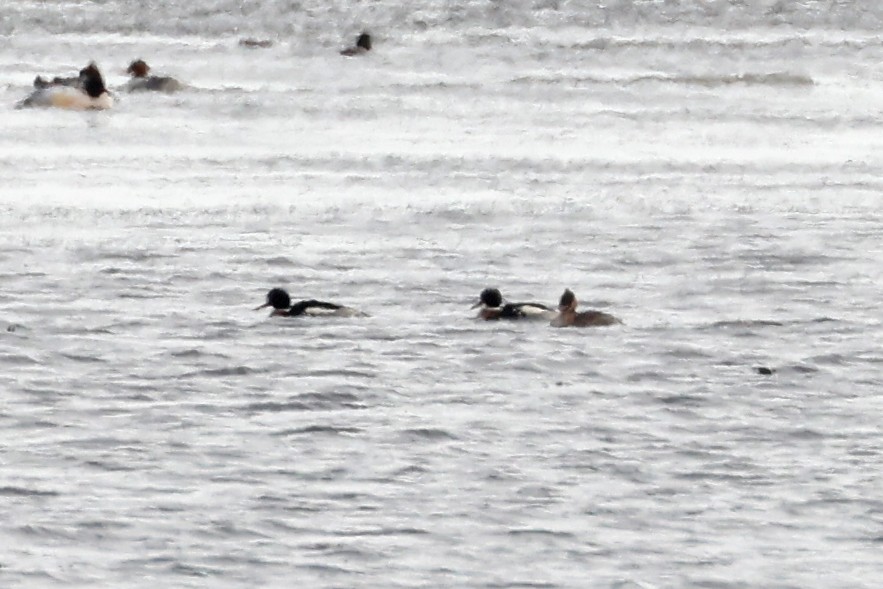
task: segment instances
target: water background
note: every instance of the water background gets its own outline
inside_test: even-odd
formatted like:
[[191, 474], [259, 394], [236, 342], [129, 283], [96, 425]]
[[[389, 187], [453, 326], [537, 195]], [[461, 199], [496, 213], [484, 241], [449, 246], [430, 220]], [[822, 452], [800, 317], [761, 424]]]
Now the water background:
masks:
[[[882, 424], [883, 199], [883, 5], [873, 2], [429, 1], [110, 1], [56, 3], [13, 1], [0, 6], [0, 542], [0, 585], [6, 588], [81, 587], [675, 588], [877, 588], [883, 573]], [[103, 114], [14, 109], [36, 75], [68, 75], [95, 59], [113, 89], [125, 84], [125, 66], [137, 57], [191, 85], [175, 95], [119, 94], [117, 108]], [[586, 307], [612, 312], [626, 323], [613, 329], [557, 330], [541, 325], [477, 323], [468, 308], [485, 286], [497, 286], [511, 299], [553, 303], [568, 286]], [[286, 286], [295, 298], [320, 298], [358, 307], [372, 315], [362, 320], [272, 320], [253, 310], [272, 286]], [[375, 36], [374, 52], [347, 60], [336, 53], [365, 28]], [[273, 48], [253, 51], [237, 45], [245, 37], [273, 39]]]

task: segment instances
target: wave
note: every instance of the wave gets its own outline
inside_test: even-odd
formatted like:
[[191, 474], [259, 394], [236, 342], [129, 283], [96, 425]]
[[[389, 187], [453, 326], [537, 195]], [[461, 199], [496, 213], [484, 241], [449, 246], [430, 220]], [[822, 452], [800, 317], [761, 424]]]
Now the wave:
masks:
[[60, 495], [60, 492], [43, 490], [12, 486], [0, 487], [0, 496], [15, 497], [55, 497]]
[[457, 440], [456, 436], [442, 429], [428, 428], [417, 428], [413, 429], [407, 429], [402, 431], [401, 434], [410, 439], [420, 439], [433, 441], [452, 440]]
[[345, 537], [363, 537], [386, 536], [403, 536], [430, 535], [429, 531], [421, 528], [403, 527], [379, 527], [381, 528], [359, 529], [354, 529], [342, 530], [331, 532], [331, 535]]
[[720, 74], [676, 74], [652, 73], [629, 76], [571, 76], [558, 74], [550, 75], [544, 74], [515, 77], [511, 82], [517, 84], [548, 84], [568, 86], [591, 85], [620, 85], [625, 86], [648, 83], [667, 83], [688, 86], [700, 86], [710, 88], [738, 85], [745, 86], [796, 87], [812, 86], [816, 83], [809, 75], [791, 72], [750, 72], [746, 73]]
[[714, 329], [728, 329], [732, 328], [737, 329], [747, 329], [767, 327], [781, 327], [786, 325], [780, 321], [760, 319], [756, 320], [736, 319], [738, 320], [723, 320], [714, 322], [707, 327]]
[[327, 434], [330, 435], [353, 435], [362, 433], [363, 429], [355, 427], [342, 427], [322, 425], [312, 425], [299, 428], [289, 429], [275, 433], [274, 435], [285, 437], [299, 435]]
[[836, 322], [840, 320], [827, 316], [821, 316], [804, 319], [782, 321], [771, 319], [732, 319], [715, 321], [705, 325], [699, 326], [698, 329], [703, 330], [732, 329], [750, 329], [772, 327], [800, 326]]
[[247, 414], [270, 413], [277, 413], [291, 411], [299, 412], [304, 411], [332, 410], [337, 409], [365, 409], [365, 405], [359, 401], [359, 397], [349, 393], [330, 392], [326, 393], [306, 393], [290, 397], [281, 401], [258, 401], [245, 404], [241, 409]]

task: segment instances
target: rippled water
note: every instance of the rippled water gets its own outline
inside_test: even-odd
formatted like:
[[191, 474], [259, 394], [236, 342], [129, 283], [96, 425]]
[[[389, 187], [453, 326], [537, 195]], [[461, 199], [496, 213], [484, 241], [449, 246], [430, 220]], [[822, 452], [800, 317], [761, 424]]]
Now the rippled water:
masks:
[[[225, 587], [874, 588], [883, 574], [881, 476], [883, 233], [880, 43], [877, 4], [825, 2], [412, 3], [133, 3], [116, 0], [100, 3], [12, 3], [0, 8], [7, 41], [0, 53], [0, 328], [0, 445], [0, 585], [11, 588], [52, 586]], [[90, 113], [14, 110], [35, 76], [68, 74], [95, 58], [115, 88], [135, 56], [191, 85], [173, 96], [121, 94], [114, 112]], [[541, 324], [476, 323], [469, 308], [485, 286], [499, 286], [508, 297], [552, 303], [569, 286], [585, 307], [613, 312], [625, 325], [609, 329], [556, 330]], [[271, 286], [358, 307], [371, 317], [333, 320], [272, 320], [253, 310]], [[343, 59], [335, 53], [366, 25], [376, 37], [375, 51], [363, 59]], [[267, 51], [239, 48], [242, 35], [275, 40]]]

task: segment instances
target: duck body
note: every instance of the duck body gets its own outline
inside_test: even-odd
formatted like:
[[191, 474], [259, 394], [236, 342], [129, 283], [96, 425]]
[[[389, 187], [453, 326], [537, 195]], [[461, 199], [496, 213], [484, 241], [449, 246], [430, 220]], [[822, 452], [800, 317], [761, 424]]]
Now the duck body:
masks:
[[134, 78], [129, 80], [126, 85], [126, 90], [129, 92], [152, 91], [171, 93], [175, 92], [183, 88], [182, 83], [172, 77], [156, 76], [149, 76], [144, 78]]
[[38, 76], [34, 81], [35, 91], [16, 106], [19, 108], [44, 107], [51, 107], [72, 110], [99, 110], [108, 109], [113, 106], [113, 99], [107, 91], [103, 78], [94, 63], [90, 63], [87, 67], [82, 70], [75, 83], [69, 78], [56, 78], [50, 83]]
[[481, 307], [477, 318], [488, 321], [493, 320], [549, 320], [557, 314], [553, 309], [539, 303], [504, 303], [503, 298], [499, 290], [495, 288], [486, 288], [481, 292], [479, 301], [472, 308]]
[[106, 93], [98, 97], [92, 97], [76, 87], [57, 85], [52, 85], [37, 90], [19, 104], [19, 108], [40, 107], [51, 107], [70, 110], [102, 110], [111, 108], [114, 100]]
[[300, 301], [291, 306], [288, 310], [285, 316], [293, 317], [298, 316], [303, 316], [320, 317], [324, 316], [331, 317], [350, 317], [363, 315], [362, 313], [352, 308], [328, 302], [311, 299]]
[[268, 292], [266, 302], [255, 310], [273, 306], [272, 316], [296, 317], [300, 316], [315, 317], [346, 317], [365, 316], [365, 314], [355, 309], [333, 303], [313, 299], [305, 300], [292, 304], [290, 297], [284, 289], [274, 288]]
[[612, 315], [598, 311], [588, 311], [571, 314], [565, 313], [560, 313], [552, 320], [551, 325], [555, 327], [585, 327], [608, 326], [621, 323], [621, 321]]
[[554, 327], [591, 327], [608, 326], [623, 323], [618, 319], [610, 314], [594, 310], [582, 312], [576, 312], [578, 302], [573, 292], [568, 289], [562, 294], [559, 304], [559, 312], [549, 324]]
[[132, 77], [127, 83], [125, 88], [129, 92], [152, 91], [171, 93], [181, 89], [185, 86], [180, 82], [172, 77], [148, 75], [150, 68], [143, 60], [138, 59], [132, 62], [126, 70]]

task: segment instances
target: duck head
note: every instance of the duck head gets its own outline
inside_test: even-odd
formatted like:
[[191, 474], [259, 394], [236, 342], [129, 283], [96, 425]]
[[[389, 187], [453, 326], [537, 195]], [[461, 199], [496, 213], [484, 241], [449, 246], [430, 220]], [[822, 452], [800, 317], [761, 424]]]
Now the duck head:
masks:
[[96, 98], [107, 91], [104, 82], [103, 78], [95, 63], [91, 62], [88, 66], [79, 71], [79, 78], [82, 84], [83, 88], [91, 98]]
[[558, 309], [560, 313], [571, 312], [575, 312], [578, 302], [574, 293], [569, 289], [566, 288], [559, 301]]
[[278, 311], [285, 311], [291, 307], [291, 300], [289, 295], [283, 288], [272, 288], [267, 294], [265, 303], [255, 308], [256, 311], [268, 307], [273, 307], [274, 310], [273, 314], [277, 314]]
[[140, 59], [138, 59], [132, 62], [131, 62], [126, 71], [134, 78], [142, 78], [147, 77], [150, 70], [149, 64]]
[[485, 288], [480, 294], [479, 302], [472, 306], [473, 309], [482, 306], [482, 305], [488, 308], [497, 308], [501, 306], [503, 302], [503, 298], [499, 290], [495, 288]]

